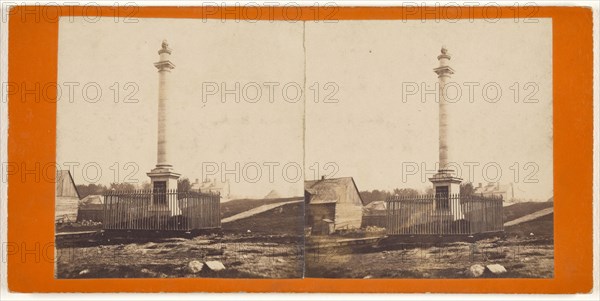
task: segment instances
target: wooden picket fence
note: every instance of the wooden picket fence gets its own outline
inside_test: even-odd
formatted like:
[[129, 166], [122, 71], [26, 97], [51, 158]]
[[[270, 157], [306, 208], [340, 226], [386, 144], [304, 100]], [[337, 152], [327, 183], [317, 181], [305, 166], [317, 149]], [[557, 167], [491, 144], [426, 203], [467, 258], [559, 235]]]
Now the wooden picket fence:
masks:
[[103, 229], [108, 230], [143, 230], [186, 231], [221, 228], [220, 210], [220, 197], [219, 193], [193, 191], [179, 192], [175, 190], [168, 190], [163, 192], [151, 191], [109, 191], [105, 196]]
[[413, 197], [402, 197], [396, 196], [387, 200], [386, 217], [386, 227], [388, 235], [470, 235], [482, 233], [499, 232], [504, 231], [503, 220], [503, 202], [501, 197], [487, 197], [475, 195], [462, 196], [458, 194], [440, 194], [436, 195], [424, 195]]

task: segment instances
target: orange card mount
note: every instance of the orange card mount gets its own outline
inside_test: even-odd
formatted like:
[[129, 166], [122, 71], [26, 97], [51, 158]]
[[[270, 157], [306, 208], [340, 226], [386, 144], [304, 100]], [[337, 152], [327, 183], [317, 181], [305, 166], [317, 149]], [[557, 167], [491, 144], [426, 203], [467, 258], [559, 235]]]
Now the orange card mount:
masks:
[[[359, 293], [544, 293], [561, 294], [590, 292], [593, 285], [592, 269], [593, 249], [592, 243], [593, 217], [592, 183], [593, 139], [592, 89], [593, 75], [592, 9], [576, 7], [492, 7], [341, 7], [333, 6], [311, 7], [156, 7], [129, 6], [117, 7], [81, 6], [74, 7], [16, 6], [9, 12], [8, 63], [8, 81], [13, 84], [8, 88], [8, 162], [12, 163], [8, 171], [8, 283], [10, 291], [19, 292], [338, 292]], [[552, 20], [552, 58], [554, 221], [554, 276], [546, 279], [507, 278], [503, 279], [336, 279], [314, 278], [282, 279], [153, 278], [145, 279], [64, 279], [55, 277], [55, 202], [55, 181], [51, 180], [56, 171], [57, 145], [57, 95], [59, 28], [59, 18], [83, 17], [93, 20], [102, 17], [123, 21], [132, 21], [144, 18], [211, 19], [310, 22], [341, 22], [352, 20], [440, 21], [491, 18], [514, 20], [548, 18]], [[36, 87], [40, 93], [19, 92], [22, 87]], [[153, 52], [159, 47], [150, 45]]]

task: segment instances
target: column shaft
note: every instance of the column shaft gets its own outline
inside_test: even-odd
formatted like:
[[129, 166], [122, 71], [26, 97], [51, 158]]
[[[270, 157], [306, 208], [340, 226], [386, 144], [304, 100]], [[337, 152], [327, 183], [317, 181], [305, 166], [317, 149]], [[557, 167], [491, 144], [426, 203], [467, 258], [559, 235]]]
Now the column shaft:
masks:
[[167, 106], [169, 86], [168, 85], [168, 79], [170, 72], [170, 70], [166, 68], [159, 69], [159, 89], [158, 112], [158, 129], [157, 152], [157, 167], [170, 167], [168, 159], [168, 139], [169, 135], [168, 126], [168, 110]]
[[447, 104], [445, 92], [445, 85], [450, 75], [443, 74], [438, 77], [439, 79], [439, 170], [446, 170], [448, 162], [448, 148], [447, 139], [448, 131], [447, 108]]

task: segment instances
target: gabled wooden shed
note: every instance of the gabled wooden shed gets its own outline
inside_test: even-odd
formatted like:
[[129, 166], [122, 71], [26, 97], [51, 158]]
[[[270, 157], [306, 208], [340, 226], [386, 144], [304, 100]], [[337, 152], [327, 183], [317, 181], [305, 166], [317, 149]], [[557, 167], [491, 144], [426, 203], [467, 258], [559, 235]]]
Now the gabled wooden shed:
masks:
[[352, 177], [344, 177], [342, 178], [333, 178], [309, 181], [305, 181], [305, 211], [306, 224], [310, 227], [313, 234], [329, 234], [338, 230], [360, 228], [362, 220], [363, 208], [363, 202], [361, 198], [357, 187]]

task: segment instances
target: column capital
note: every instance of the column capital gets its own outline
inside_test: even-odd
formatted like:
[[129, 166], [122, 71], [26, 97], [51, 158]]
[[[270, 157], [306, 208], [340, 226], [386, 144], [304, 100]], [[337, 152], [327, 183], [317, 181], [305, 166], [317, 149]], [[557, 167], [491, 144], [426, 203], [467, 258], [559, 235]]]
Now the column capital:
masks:
[[452, 67], [448, 66], [442, 66], [438, 67], [433, 69], [433, 71], [439, 76], [437, 77], [448, 76], [454, 74], [454, 70]]
[[167, 70], [171, 71], [170, 70], [175, 68], [175, 65], [169, 60], [165, 60], [167, 61], [161, 61], [154, 63], [154, 66], [160, 71]]

